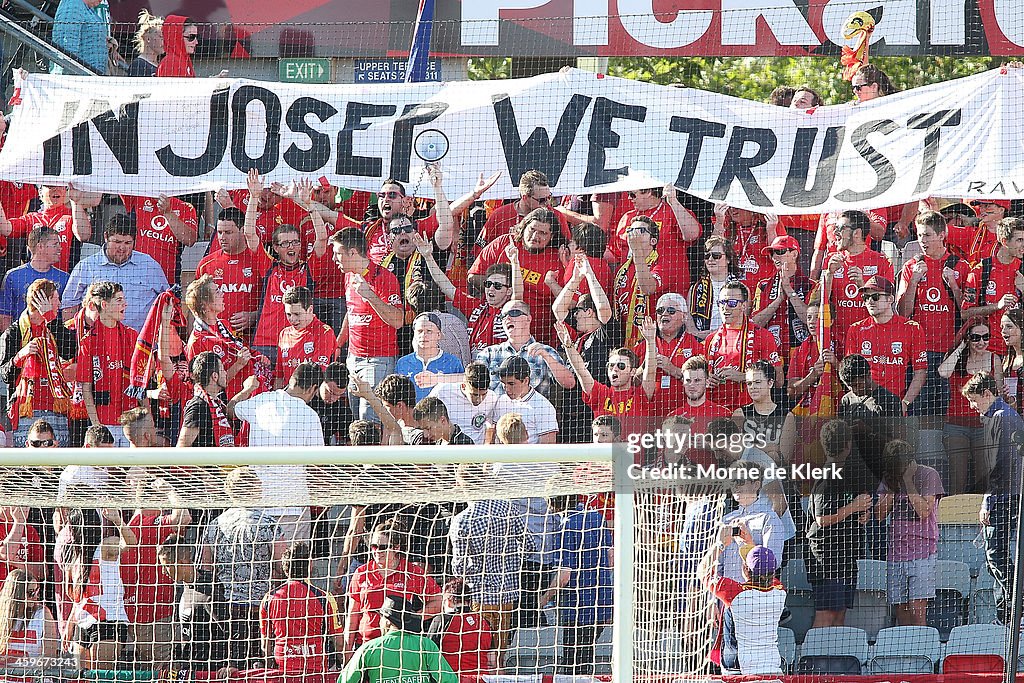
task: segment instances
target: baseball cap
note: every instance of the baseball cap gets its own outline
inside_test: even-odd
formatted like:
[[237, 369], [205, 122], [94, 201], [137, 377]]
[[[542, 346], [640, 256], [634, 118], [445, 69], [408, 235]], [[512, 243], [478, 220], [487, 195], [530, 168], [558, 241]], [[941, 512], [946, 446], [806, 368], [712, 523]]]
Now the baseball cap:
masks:
[[773, 250], [778, 250], [787, 249], [799, 251], [800, 247], [799, 243], [795, 238], [788, 235], [781, 235], [774, 238], [770, 244], [762, 249], [762, 253], [765, 254]]
[[531, 368], [528, 362], [520, 356], [510, 356], [499, 366], [498, 373], [499, 378], [510, 377], [520, 380], [525, 379], [531, 376]]
[[976, 199], [965, 199], [965, 203], [974, 208], [977, 213], [979, 207], [984, 204], [994, 204], [1003, 208], [1009, 212], [1011, 205], [1011, 201], [1007, 199], [974, 198]]
[[772, 574], [777, 568], [777, 561], [772, 549], [762, 545], [757, 545], [750, 549], [747, 553], [744, 561], [749, 573], [754, 576], [762, 576]]
[[861, 293], [872, 290], [880, 292], [884, 294], [892, 296], [895, 292], [893, 283], [887, 279], [876, 275], [867, 280], [863, 286], [858, 289]]
[[382, 617], [402, 629], [416, 633], [422, 631], [422, 620], [418, 613], [423, 609], [422, 603], [418, 597], [414, 596], [407, 598], [397, 595], [387, 595], [384, 600], [382, 606], [377, 610]]

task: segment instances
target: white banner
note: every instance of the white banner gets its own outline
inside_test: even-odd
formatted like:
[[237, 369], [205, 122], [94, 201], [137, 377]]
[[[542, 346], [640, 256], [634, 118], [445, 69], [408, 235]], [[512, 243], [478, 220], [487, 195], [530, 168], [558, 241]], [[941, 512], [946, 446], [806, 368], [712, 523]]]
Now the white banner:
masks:
[[449, 197], [468, 191], [479, 178], [501, 170], [501, 178], [487, 197], [514, 197], [520, 175], [531, 168], [544, 171], [558, 195], [637, 189], [670, 183], [696, 196], [762, 212], [788, 214], [890, 206], [929, 196], [1010, 198], [1024, 195], [1024, 70], [1010, 67], [865, 102], [797, 111], [698, 90], [663, 87], [574, 70], [519, 80], [367, 86], [346, 85], [306, 86], [235, 79], [126, 79], [30, 75], [17, 91], [14, 119], [0, 158], [0, 179], [73, 185], [81, 189], [151, 196], [244, 187], [246, 170], [256, 167], [271, 181], [324, 177], [336, 186], [375, 191], [386, 177], [404, 181], [412, 194], [431, 196], [423, 165], [439, 160]]

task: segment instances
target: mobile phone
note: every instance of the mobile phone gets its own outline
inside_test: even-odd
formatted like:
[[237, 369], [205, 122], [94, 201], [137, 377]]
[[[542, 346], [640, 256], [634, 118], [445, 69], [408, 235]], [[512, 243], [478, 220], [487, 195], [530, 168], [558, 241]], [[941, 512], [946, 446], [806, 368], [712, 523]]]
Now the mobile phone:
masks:
[[740, 528], [739, 526], [733, 526], [732, 529], [732, 536], [737, 537], [741, 535]]

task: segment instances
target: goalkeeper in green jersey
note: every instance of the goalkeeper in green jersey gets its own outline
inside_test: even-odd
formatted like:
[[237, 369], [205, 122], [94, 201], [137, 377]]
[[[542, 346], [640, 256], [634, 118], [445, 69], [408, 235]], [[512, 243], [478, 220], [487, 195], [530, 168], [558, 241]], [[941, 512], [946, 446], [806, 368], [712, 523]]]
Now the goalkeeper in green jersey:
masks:
[[358, 648], [339, 676], [338, 683], [459, 683], [459, 678], [441, 654], [437, 645], [428, 638], [421, 636], [422, 624], [419, 614], [422, 608], [417, 598], [408, 599], [393, 595], [387, 595], [379, 612], [386, 621], [383, 635], [365, 643]]

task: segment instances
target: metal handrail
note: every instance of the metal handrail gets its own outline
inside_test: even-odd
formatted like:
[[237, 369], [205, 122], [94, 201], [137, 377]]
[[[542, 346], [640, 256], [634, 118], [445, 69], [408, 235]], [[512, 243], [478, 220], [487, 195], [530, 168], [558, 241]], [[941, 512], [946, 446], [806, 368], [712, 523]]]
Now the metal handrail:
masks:
[[27, 30], [10, 17], [0, 13], [0, 31], [17, 41], [24, 44], [34, 50], [45, 58], [61, 66], [68, 75], [97, 75], [96, 71]]
[[52, 24], [54, 20], [53, 18], [34, 6], [26, 0], [8, 0], [6, 1], [31, 14], [36, 18], [47, 23]]

